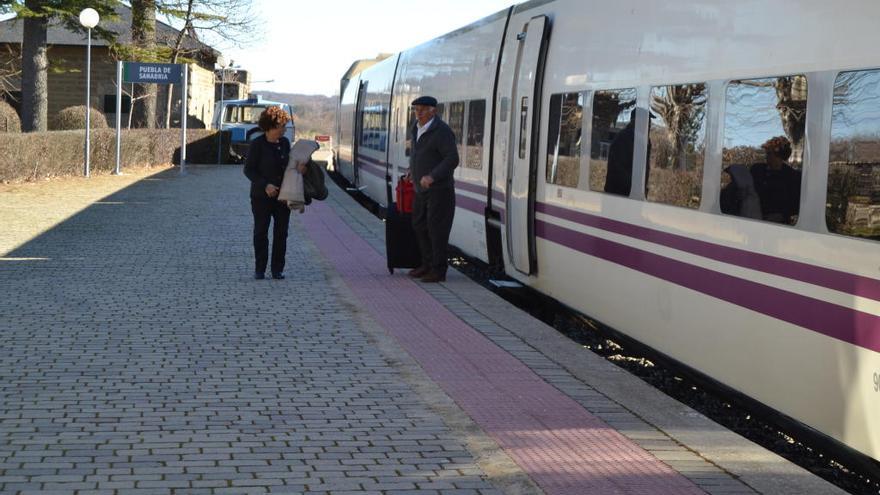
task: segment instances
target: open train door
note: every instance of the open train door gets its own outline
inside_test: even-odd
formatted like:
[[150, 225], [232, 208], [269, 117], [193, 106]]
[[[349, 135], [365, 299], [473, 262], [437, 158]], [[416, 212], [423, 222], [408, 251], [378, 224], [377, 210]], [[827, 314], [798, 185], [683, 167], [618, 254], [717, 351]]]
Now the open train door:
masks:
[[362, 127], [364, 102], [366, 98], [367, 86], [367, 81], [360, 81], [355, 108], [354, 117], [354, 126], [353, 124], [354, 133], [352, 141], [352, 158], [353, 178], [352, 185], [355, 187], [360, 187], [359, 172], [359, 152], [360, 142], [362, 138]]
[[535, 274], [537, 267], [535, 232], [535, 203], [538, 156], [540, 106], [545, 57], [550, 33], [549, 19], [545, 16], [537, 16], [530, 19], [519, 32], [513, 32], [518, 41], [517, 63], [513, 88], [512, 102], [515, 109], [512, 125], [511, 159], [507, 176], [506, 207], [507, 246], [510, 259], [515, 269], [527, 275]]

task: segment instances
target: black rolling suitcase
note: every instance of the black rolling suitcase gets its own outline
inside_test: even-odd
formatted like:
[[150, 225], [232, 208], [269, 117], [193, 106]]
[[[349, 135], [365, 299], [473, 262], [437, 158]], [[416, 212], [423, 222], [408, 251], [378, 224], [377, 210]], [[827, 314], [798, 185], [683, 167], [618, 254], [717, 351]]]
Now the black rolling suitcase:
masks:
[[[407, 187], [403, 180], [398, 182], [397, 203], [391, 201], [390, 183], [388, 187], [388, 205], [385, 224], [386, 246], [386, 256], [389, 273], [393, 274], [395, 268], [415, 268], [421, 264], [421, 257], [416, 237], [412, 225], [411, 207], [412, 203], [411, 183], [409, 183], [409, 191], [406, 191]], [[398, 205], [402, 207], [403, 212], [398, 210]]]

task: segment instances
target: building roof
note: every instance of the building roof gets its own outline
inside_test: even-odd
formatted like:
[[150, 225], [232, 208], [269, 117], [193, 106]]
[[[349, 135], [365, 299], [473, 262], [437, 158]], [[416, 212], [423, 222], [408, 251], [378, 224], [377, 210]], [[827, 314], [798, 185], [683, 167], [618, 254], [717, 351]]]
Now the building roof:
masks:
[[[132, 43], [131, 30], [132, 11], [130, 7], [120, 4], [116, 9], [118, 18], [112, 21], [101, 21], [100, 26], [110, 31], [117, 33], [117, 42], [127, 44]], [[59, 20], [55, 20], [50, 23], [47, 34], [47, 44], [54, 45], [85, 46], [87, 42], [86, 34], [67, 30]], [[16, 17], [0, 22], [0, 43], [21, 44], [23, 35], [23, 22]], [[195, 33], [191, 33], [184, 40], [184, 48], [188, 51], [200, 52], [204, 61], [213, 63], [220, 54], [217, 50], [195, 39]], [[164, 44], [169, 45], [175, 42], [180, 31], [169, 25], [156, 19], [156, 32], [157, 44]], [[93, 36], [92, 46], [106, 46], [110, 44], [105, 40]]]

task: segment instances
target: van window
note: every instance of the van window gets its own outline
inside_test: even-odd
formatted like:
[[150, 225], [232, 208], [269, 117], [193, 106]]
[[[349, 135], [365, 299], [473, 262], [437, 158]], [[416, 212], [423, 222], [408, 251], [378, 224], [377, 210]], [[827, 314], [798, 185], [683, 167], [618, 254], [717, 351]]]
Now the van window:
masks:
[[730, 81], [727, 89], [722, 158], [723, 169], [720, 200], [722, 213], [792, 225], [796, 223], [799, 213], [800, 193], [806, 117], [807, 81], [803, 74], [768, 78]]
[[631, 189], [634, 136], [634, 124], [632, 115], [635, 110], [637, 94], [635, 88], [612, 90], [602, 90], [594, 92], [592, 108], [592, 128], [590, 146], [590, 190], [599, 191], [628, 196]]
[[579, 178], [584, 97], [583, 93], [552, 94], [550, 101], [548, 139], [546, 166], [546, 179], [547, 183], [570, 187], [577, 187]]
[[826, 210], [826, 222], [830, 232], [880, 241], [880, 70], [842, 72], [837, 78], [834, 87]]
[[705, 117], [707, 90], [705, 83], [653, 87], [651, 91], [651, 114], [649, 120], [649, 145], [648, 166], [646, 180], [648, 201], [692, 208], [700, 207], [702, 183], [703, 160], [705, 148]]

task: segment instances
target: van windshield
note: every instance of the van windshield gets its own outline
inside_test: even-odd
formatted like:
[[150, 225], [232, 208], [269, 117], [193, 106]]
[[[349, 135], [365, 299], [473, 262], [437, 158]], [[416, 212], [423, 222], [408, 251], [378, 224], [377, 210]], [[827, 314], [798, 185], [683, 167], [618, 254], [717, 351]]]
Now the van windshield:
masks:
[[236, 123], [257, 124], [261, 113], [268, 107], [264, 105], [226, 105], [223, 123]]

